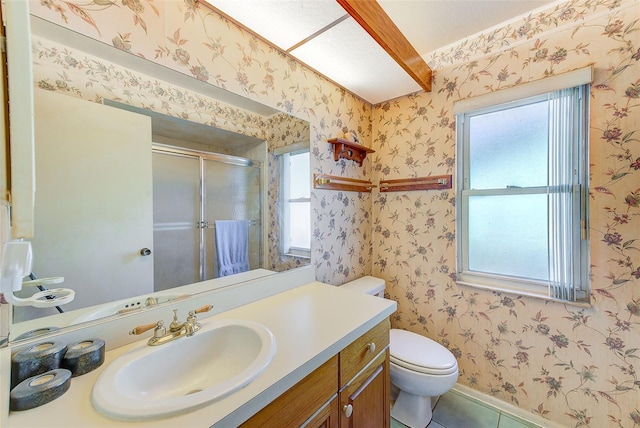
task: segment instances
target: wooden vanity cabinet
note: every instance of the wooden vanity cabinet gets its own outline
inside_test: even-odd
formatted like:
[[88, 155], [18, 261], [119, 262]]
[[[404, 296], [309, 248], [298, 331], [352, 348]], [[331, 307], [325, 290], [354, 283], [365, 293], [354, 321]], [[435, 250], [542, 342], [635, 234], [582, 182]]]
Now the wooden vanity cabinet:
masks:
[[388, 349], [390, 321], [386, 319], [363, 335], [256, 414], [242, 425], [243, 428], [290, 427], [322, 428], [390, 428], [390, 382]]
[[[244, 428], [289, 427], [297, 427], [301, 426], [322, 409], [336, 394], [338, 382], [338, 356], [336, 355], [276, 399], [240, 426]], [[322, 420], [318, 420], [316, 427], [322, 427]], [[325, 425], [332, 428], [338, 425]], [[337, 417], [332, 418], [337, 421]]]
[[389, 332], [390, 324], [388, 319], [370, 330], [346, 348], [340, 352], [340, 377], [339, 406], [341, 411], [340, 418], [340, 428], [390, 428], [390, 401]]
[[339, 408], [338, 397], [337, 394], [328, 402], [313, 416], [306, 421], [302, 426], [305, 428], [339, 428], [339, 422], [340, 418], [339, 413]]
[[373, 428], [390, 428], [390, 404], [389, 399], [390, 391], [389, 368], [388, 351], [386, 350], [379, 354], [373, 363], [341, 390], [339, 396], [341, 412], [340, 417], [340, 428], [356, 428], [360, 427]]

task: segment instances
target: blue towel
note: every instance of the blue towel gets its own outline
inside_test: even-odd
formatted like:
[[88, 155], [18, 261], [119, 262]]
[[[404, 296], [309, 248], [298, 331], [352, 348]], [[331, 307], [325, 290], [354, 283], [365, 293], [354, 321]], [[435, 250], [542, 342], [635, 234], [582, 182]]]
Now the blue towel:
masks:
[[218, 277], [226, 276], [247, 271], [249, 270], [248, 251], [249, 221], [243, 220], [220, 220], [215, 222], [215, 237]]

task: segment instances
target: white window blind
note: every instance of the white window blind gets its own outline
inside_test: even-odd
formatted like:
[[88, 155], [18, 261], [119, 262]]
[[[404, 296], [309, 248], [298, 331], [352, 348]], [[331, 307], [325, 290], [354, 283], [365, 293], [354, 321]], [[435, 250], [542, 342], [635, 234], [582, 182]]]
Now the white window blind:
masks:
[[587, 177], [580, 144], [575, 142], [584, 139], [584, 113], [581, 109], [582, 97], [586, 96], [583, 86], [554, 92], [550, 94], [549, 105], [549, 152], [548, 156], [549, 192], [549, 289], [550, 296], [561, 300], [574, 301], [583, 296], [577, 295], [585, 288], [581, 284], [586, 284], [588, 267], [584, 262], [586, 255], [580, 256], [582, 252], [586, 253], [587, 249], [583, 248], [586, 241], [586, 195], [582, 190], [583, 183], [580, 177]]

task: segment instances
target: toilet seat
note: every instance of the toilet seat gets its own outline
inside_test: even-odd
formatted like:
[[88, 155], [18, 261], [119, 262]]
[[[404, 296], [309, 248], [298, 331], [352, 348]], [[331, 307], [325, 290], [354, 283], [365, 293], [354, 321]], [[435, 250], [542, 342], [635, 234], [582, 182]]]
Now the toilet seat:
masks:
[[436, 342], [424, 336], [408, 331], [397, 329], [390, 329], [390, 362], [407, 369], [420, 373], [435, 375], [446, 375], [454, 373], [458, 370], [457, 362], [452, 353], [443, 346]]
[[398, 366], [418, 373], [439, 376], [447, 375], [455, 373], [458, 370], [456, 365], [448, 369], [439, 369], [429, 368], [418, 366], [396, 358], [390, 355], [390, 362]]

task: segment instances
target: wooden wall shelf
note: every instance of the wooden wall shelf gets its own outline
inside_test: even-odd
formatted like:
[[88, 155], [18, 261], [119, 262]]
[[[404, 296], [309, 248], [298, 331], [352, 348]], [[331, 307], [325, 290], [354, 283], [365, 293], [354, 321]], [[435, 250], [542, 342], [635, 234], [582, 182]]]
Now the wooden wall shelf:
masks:
[[452, 189], [452, 175], [440, 175], [438, 176], [432, 176], [413, 178], [390, 180], [381, 180], [379, 184], [380, 186], [380, 192], [403, 191], [425, 190]]
[[361, 166], [368, 153], [374, 153], [376, 150], [371, 149], [350, 141], [338, 138], [333, 138], [328, 140], [329, 143], [333, 145], [334, 155], [334, 160], [337, 161], [341, 158], [350, 160], [354, 160], [357, 164]]
[[337, 190], [364, 192], [370, 193], [375, 186], [369, 181], [322, 174], [314, 174], [314, 189]]

